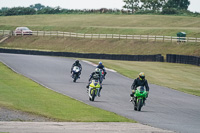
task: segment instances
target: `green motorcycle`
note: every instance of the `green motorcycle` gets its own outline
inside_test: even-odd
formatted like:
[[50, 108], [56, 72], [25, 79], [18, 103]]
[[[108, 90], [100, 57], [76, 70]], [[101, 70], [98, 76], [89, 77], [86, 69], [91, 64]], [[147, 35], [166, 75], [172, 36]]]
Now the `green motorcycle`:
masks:
[[139, 111], [141, 111], [142, 106], [144, 106], [144, 102], [148, 95], [148, 93], [145, 88], [146, 87], [140, 86], [139, 85], [136, 89], [134, 96], [134, 100], [132, 102], [134, 105], [134, 110]]

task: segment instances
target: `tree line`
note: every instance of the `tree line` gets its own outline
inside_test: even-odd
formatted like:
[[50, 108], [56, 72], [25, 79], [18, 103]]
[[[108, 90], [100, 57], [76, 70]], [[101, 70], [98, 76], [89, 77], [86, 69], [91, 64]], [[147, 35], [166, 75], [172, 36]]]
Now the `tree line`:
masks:
[[141, 12], [146, 13], [150, 12], [153, 13], [170, 14], [177, 14], [189, 12], [188, 10], [189, 4], [190, 6], [190, 1], [188, 0], [123, 0], [125, 3], [126, 4], [122, 7], [129, 10], [131, 10], [132, 13], [136, 13]]
[[14, 7], [12, 8], [4, 7], [0, 9], [0, 16], [6, 16], [21, 15], [25, 15], [44, 14], [81, 14], [98, 13], [117, 14], [178, 14], [193, 15], [195, 14], [196, 16], [200, 14], [196, 12], [197, 13], [190, 12], [188, 9], [190, 2], [189, 0], [123, 0], [124, 4], [123, 9], [119, 10], [120, 9], [109, 9], [105, 8], [97, 9], [64, 9], [60, 7], [59, 6], [54, 8], [47, 6], [45, 6], [39, 3], [37, 4], [31, 5], [28, 7]]
[[128, 13], [128, 12], [124, 10], [114, 9], [105, 9], [107, 8], [95, 9], [65, 9], [58, 7], [53, 8], [48, 6], [46, 7], [40, 4], [34, 4], [36, 5], [32, 5], [29, 7], [17, 7], [9, 8], [5, 7], [0, 9], [0, 16], [5, 16], [22, 15], [26, 15], [43, 14], [87, 14], [92, 13], [90, 14], [99, 13], [118, 14], [124, 13]]

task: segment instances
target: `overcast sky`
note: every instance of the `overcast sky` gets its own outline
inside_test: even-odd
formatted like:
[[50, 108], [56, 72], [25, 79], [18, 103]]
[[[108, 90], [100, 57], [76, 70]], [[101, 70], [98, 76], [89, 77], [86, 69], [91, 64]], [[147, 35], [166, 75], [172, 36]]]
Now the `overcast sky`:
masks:
[[[113, 8], [121, 9], [124, 4], [123, 0], [0, 0], [0, 8], [5, 7], [20, 7], [18, 6], [24, 7], [28, 7], [31, 5], [35, 5], [33, 4], [39, 3], [46, 6], [55, 7], [60, 6], [61, 8], [72, 9], [93, 9], [108, 8], [115, 9]], [[200, 0], [190, 0], [190, 3], [189, 10], [195, 12], [199, 12], [200, 14]]]

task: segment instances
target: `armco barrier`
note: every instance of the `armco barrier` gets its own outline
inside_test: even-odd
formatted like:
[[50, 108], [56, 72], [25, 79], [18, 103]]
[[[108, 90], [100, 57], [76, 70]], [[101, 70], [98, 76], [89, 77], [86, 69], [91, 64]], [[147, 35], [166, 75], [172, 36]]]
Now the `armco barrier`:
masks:
[[27, 50], [10, 49], [6, 49], [0, 48], [0, 53], [8, 53], [21, 54], [38, 55], [58, 56], [69, 57], [85, 58], [98, 59], [104, 59], [119, 60], [136, 61], [150, 61], [159, 62], [163, 62], [164, 60], [163, 56], [159, 55], [161, 54], [155, 55], [125, 55], [105, 54], [86, 53], [81, 53], [63, 52], [57, 52], [45, 51]]
[[168, 54], [167, 55], [167, 62], [173, 63], [177, 63], [188, 64], [200, 66], [200, 57], [194, 56], [182, 55]]

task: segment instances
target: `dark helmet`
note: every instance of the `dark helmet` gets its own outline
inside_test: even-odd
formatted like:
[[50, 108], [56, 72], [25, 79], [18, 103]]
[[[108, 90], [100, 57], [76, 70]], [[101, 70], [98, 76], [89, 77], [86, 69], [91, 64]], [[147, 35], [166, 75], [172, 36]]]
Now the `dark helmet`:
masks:
[[75, 63], [78, 64], [79, 64], [79, 60], [76, 60]]
[[139, 76], [140, 80], [144, 80], [145, 79], [145, 75], [144, 72], [140, 72], [142, 73], [139, 73]]
[[99, 65], [102, 65], [102, 62], [99, 62]]

